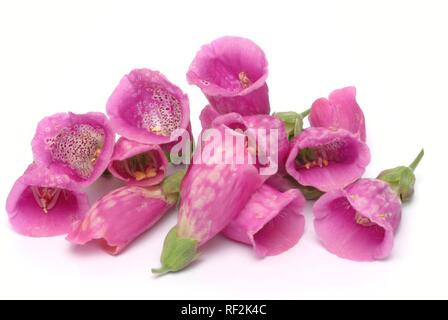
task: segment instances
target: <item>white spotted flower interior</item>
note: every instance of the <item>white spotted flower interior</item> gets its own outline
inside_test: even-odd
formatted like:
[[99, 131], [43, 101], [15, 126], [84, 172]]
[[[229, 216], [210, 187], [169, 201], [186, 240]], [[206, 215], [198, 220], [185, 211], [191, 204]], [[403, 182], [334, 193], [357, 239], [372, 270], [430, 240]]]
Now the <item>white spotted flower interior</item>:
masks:
[[105, 115], [101, 113], [76, 114], [72, 113], [60, 113], [45, 118], [39, 122], [36, 133], [33, 139], [32, 143], [34, 158], [37, 164], [49, 167], [53, 173], [57, 173], [64, 174], [70, 177], [78, 187], [84, 187], [94, 182], [104, 171], [108, 166], [113, 150], [115, 135], [109, 126]]
[[186, 130], [189, 124], [189, 104], [188, 97], [178, 87], [173, 84], [163, 75], [159, 72], [146, 69], [137, 69], [124, 76], [108, 100], [106, 108], [110, 119], [111, 126], [122, 136], [128, 139], [142, 143], [151, 144], [162, 144], [171, 142], [171, 133], [177, 129], [182, 129]]

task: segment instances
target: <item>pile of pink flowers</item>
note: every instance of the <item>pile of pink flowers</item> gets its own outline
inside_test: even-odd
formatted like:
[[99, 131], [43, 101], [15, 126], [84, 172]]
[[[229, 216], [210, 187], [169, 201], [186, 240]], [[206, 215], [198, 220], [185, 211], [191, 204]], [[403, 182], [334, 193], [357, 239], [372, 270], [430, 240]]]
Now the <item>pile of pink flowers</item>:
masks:
[[[218, 234], [253, 247], [255, 254], [261, 257], [281, 254], [296, 245], [303, 234], [305, 222], [304, 211], [306, 200], [313, 200], [314, 229], [324, 248], [340, 257], [357, 261], [370, 261], [388, 258], [401, 217], [401, 203], [412, 198], [415, 181], [414, 171], [423, 156], [423, 149], [409, 166], [401, 166], [383, 171], [374, 179], [361, 177], [370, 161], [370, 153], [366, 140], [365, 118], [356, 100], [356, 88], [348, 87], [333, 91], [328, 98], [319, 98], [305, 112], [271, 112], [267, 83], [268, 65], [264, 52], [252, 41], [237, 37], [223, 37], [203, 46], [196, 55], [187, 73], [188, 82], [199, 87], [210, 103], [200, 112], [202, 131], [193, 152], [189, 102], [187, 95], [160, 73], [147, 69], [135, 69], [122, 78], [106, 103], [107, 116], [97, 111], [85, 114], [59, 113], [40, 120], [31, 144], [34, 160], [15, 183], [9, 195], [6, 206], [11, 225], [18, 233], [33, 237], [65, 235], [67, 240], [79, 246], [94, 240], [110, 254], [118, 254], [174, 207], [178, 206], [178, 222], [165, 237], [159, 269], [153, 269], [154, 273], [174, 272], [185, 268], [196, 258], [201, 247]], [[109, 193], [90, 206], [84, 189], [106, 174], [122, 181], [123, 186]], [[178, 165], [178, 156], [187, 164], [187, 168]], [[308, 117], [310, 127], [304, 129], [304, 120]]]

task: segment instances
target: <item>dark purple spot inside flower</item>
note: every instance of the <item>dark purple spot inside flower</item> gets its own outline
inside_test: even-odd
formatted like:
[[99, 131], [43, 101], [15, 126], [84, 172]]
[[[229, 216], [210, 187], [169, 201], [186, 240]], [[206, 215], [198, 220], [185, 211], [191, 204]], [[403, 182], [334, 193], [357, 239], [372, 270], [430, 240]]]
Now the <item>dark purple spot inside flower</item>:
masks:
[[[128, 75], [129, 79], [137, 91], [133, 96], [128, 98], [132, 100], [125, 103], [126, 108], [120, 110], [122, 116], [129, 124], [149, 131], [154, 134], [166, 136], [170, 136], [170, 134], [181, 126], [181, 104], [178, 98], [162, 87], [148, 81], [147, 76], [144, 72], [141, 73], [135, 72]], [[132, 108], [135, 110], [128, 110]]]
[[81, 178], [85, 179], [89, 178], [93, 171], [96, 162], [100, 154], [104, 144], [105, 134], [103, 128], [96, 128], [90, 125], [83, 124], [81, 125], [76, 125], [71, 128], [64, 128], [54, 137], [46, 140], [46, 141], [50, 148], [53, 160], [61, 162], [65, 164], [75, 171]]

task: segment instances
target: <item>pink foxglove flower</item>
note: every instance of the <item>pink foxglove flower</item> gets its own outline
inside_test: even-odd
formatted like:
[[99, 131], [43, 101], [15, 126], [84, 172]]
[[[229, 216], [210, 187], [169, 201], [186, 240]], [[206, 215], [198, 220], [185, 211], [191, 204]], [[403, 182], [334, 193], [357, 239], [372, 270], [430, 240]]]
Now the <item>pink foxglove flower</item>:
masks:
[[315, 219], [314, 224], [317, 235], [323, 245], [327, 250], [340, 257], [357, 261], [369, 261], [387, 258], [390, 254], [394, 241], [394, 233], [399, 224], [401, 216], [401, 203], [399, 198], [386, 182], [374, 179], [361, 179], [342, 190], [336, 190], [325, 194], [315, 203], [313, 210]]
[[114, 176], [132, 186], [151, 186], [160, 183], [164, 178], [166, 174], [168, 162], [164, 153], [159, 145], [148, 144], [144, 144], [129, 140], [122, 137], [117, 141], [108, 169]]
[[[113, 255], [119, 254], [133, 241], [139, 236], [150, 228], [165, 214], [174, 206], [178, 198], [178, 186], [177, 175], [173, 175], [166, 179], [163, 184], [156, 186], [145, 188], [134, 186], [123, 187], [113, 191], [102, 198], [95, 203], [83, 219], [73, 224], [72, 229], [66, 239], [75, 244], [82, 245], [93, 240], [98, 241], [105, 251]], [[171, 192], [172, 186], [166, 189], [166, 185], [173, 182], [173, 178], [177, 179], [174, 182], [177, 186], [177, 192]]]
[[71, 190], [74, 186], [72, 179], [68, 176], [63, 174], [56, 174], [50, 171], [45, 167], [32, 164], [28, 168], [23, 175], [15, 183], [8, 197], [6, 207], [12, 227], [20, 234], [33, 237], [43, 237], [60, 235], [68, 233], [73, 222], [83, 217], [89, 207], [88, 199], [86, 194]]
[[311, 186], [325, 192], [343, 188], [361, 177], [370, 161], [370, 153], [366, 144], [349, 132], [343, 129], [335, 130], [331, 130], [319, 127], [312, 127], [306, 129], [292, 141], [292, 146], [286, 164], [286, 170], [298, 183], [304, 186]]
[[351, 132], [363, 141], [366, 141], [366, 132], [364, 115], [356, 100], [356, 87], [348, 87], [336, 90], [331, 93], [328, 99], [324, 98], [321, 98], [315, 101], [312, 105], [309, 117], [310, 124], [314, 127], [324, 127], [330, 129], [344, 129]]
[[252, 155], [257, 157], [257, 166], [266, 167], [270, 165], [275, 165], [280, 171], [284, 171], [285, 164], [289, 151], [290, 146], [284, 124], [281, 120], [273, 116], [267, 115], [242, 116], [237, 113], [229, 113], [218, 117], [212, 122], [212, 127], [217, 128], [221, 126], [233, 130], [240, 130], [247, 135], [248, 141], [248, 150]]
[[264, 52], [253, 42], [244, 38], [227, 36], [215, 40], [209, 44], [203, 46], [197, 54], [192, 63], [187, 74], [188, 83], [198, 86], [206, 96], [213, 108], [220, 114], [235, 112], [245, 115], [264, 114], [269, 114], [270, 110], [268, 91], [266, 81], [268, 74], [268, 64]]
[[167, 78], [159, 72], [146, 69], [137, 69], [124, 76], [112, 94], [107, 103], [106, 109], [109, 116], [112, 127], [122, 136], [128, 139], [142, 143], [153, 144], [161, 144], [171, 142], [171, 133], [178, 129], [182, 129], [186, 130], [190, 122], [189, 115], [189, 101], [187, 96], [182, 92], [180, 88], [169, 82]]
[[[262, 181], [256, 168], [250, 164], [237, 164], [233, 162], [234, 152], [226, 152], [223, 144], [214, 147], [214, 153], [222, 155], [220, 163], [215, 164], [210, 161], [200, 148], [196, 149], [193, 159], [193, 163], [189, 166], [187, 173], [181, 184], [181, 201], [177, 225], [170, 231], [165, 239], [161, 260], [162, 265], [161, 269], [153, 269], [154, 273], [176, 272], [184, 268], [192, 262], [197, 256], [198, 248], [222, 231], [242, 210], [251, 196], [261, 185]], [[199, 158], [203, 158], [199, 164]]]
[[239, 215], [224, 229], [223, 234], [229, 238], [247, 244], [252, 245], [257, 255], [261, 257], [268, 256], [277, 255], [291, 248], [298, 242], [304, 231], [305, 220], [303, 214], [305, 200], [300, 191], [296, 189], [292, 189], [282, 192], [264, 183], [254, 194]]
[[34, 159], [37, 164], [49, 167], [52, 173], [60, 174], [69, 176], [78, 187], [83, 187], [91, 184], [104, 172], [108, 165], [113, 152], [115, 139], [115, 135], [109, 126], [105, 115], [101, 113], [92, 112], [87, 114], [59, 113], [45, 118], [39, 122], [36, 133], [32, 141]]

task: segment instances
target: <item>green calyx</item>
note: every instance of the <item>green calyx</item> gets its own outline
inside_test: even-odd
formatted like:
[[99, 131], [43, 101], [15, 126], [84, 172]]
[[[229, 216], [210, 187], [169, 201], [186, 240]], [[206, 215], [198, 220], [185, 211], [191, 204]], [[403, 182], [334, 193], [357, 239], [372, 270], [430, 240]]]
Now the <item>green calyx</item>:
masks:
[[301, 113], [293, 112], [279, 112], [273, 113], [273, 116], [278, 118], [284, 122], [286, 131], [287, 131], [288, 139], [290, 140], [299, 134], [303, 129], [303, 119], [309, 114], [310, 110], [310, 109], [307, 110]]
[[297, 187], [302, 193], [306, 200], [316, 200], [320, 198], [324, 193], [318, 189], [310, 186], [305, 186], [298, 184], [298, 187]]
[[400, 166], [390, 169], [385, 170], [380, 173], [377, 178], [384, 181], [388, 183], [391, 187], [399, 196], [403, 202], [411, 199], [414, 192], [414, 188], [416, 179], [415, 176], [414, 171], [423, 157], [424, 153], [423, 148], [421, 151], [412, 163], [408, 166]]
[[176, 171], [176, 172], [169, 176], [165, 178], [163, 182], [162, 183], [162, 190], [163, 194], [167, 197], [174, 197], [178, 199], [180, 195], [180, 185], [185, 174], [185, 172], [183, 171]]
[[316, 200], [320, 198], [324, 193], [316, 188], [309, 186], [304, 186], [298, 183], [295, 179], [290, 176], [286, 176], [285, 178], [289, 183], [289, 185], [293, 188], [300, 190], [306, 200]]
[[177, 227], [173, 227], [167, 235], [164, 242], [162, 254], [160, 259], [162, 266], [156, 269], [151, 269], [152, 273], [159, 274], [165, 274], [169, 272], [176, 272], [181, 270], [188, 266], [197, 256], [197, 247], [198, 249], [197, 241], [193, 239], [183, 238], [178, 237], [177, 232]]

